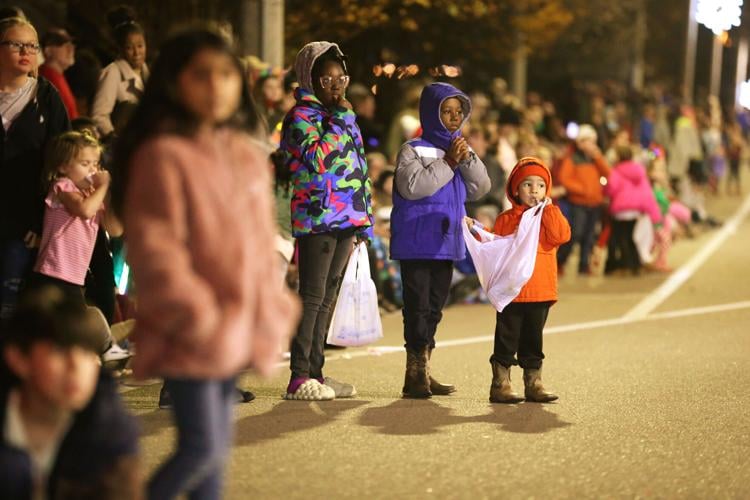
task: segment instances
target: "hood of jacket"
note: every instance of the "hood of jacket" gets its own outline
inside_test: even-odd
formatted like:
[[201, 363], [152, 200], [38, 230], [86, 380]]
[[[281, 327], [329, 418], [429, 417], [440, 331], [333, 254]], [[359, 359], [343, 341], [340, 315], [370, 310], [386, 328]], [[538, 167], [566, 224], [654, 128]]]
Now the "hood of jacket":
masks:
[[[471, 115], [471, 103], [469, 97], [460, 90], [447, 83], [433, 83], [425, 87], [420, 95], [419, 112], [422, 129], [422, 138], [440, 149], [448, 150], [451, 142], [455, 137], [461, 136], [461, 129]], [[454, 97], [460, 99], [464, 114], [464, 119], [459, 128], [451, 134], [440, 119], [440, 106], [446, 99]]]
[[625, 161], [616, 165], [614, 170], [625, 179], [634, 184], [636, 184], [646, 177], [645, 168], [640, 164], [634, 161]]
[[[335, 48], [336, 51], [343, 59], [344, 55], [336, 43], [325, 41], [315, 41], [307, 44], [299, 51], [296, 57], [294, 68], [300, 88], [304, 89], [312, 93], [314, 90], [312, 80], [312, 70], [317, 58], [332, 48]], [[346, 67], [344, 62], [344, 70], [347, 71]]]
[[523, 178], [529, 175], [538, 175], [544, 179], [547, 186], [545, 196], [549, 198], [552, 187], [552, 179], [550, 170], [540, 159], [533, 157], [524, 157], [519, 160], [514, 167], [511, 172], [506, 183], [506, 194], [514, 209], [519, 209], [524, 210], [529, 207], [524, 206], [518, 203], [515, 196], [514, 191]]

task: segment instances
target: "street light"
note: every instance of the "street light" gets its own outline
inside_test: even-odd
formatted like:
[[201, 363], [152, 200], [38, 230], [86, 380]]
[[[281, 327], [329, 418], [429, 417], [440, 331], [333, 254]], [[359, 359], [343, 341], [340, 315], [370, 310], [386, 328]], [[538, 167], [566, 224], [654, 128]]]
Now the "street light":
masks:
[[739, 26], [741, 21], [741, 8], [743, 4], [743, 0], [698, 0], [695, 17], [697, 21], [713, 31], [714, 35], [720, 35], [722, 32], [731, 30], [731, 28]]
[[721, 72], [723, 49], [723, 38], [727, 37], [725, 33], [741, 23], [741, 8], [744, 0], [698, 0], [695, 9], [695, 20], [709, 29], [714, 33], [711, 69], [710, 94], [718, 97], [721, 79]]

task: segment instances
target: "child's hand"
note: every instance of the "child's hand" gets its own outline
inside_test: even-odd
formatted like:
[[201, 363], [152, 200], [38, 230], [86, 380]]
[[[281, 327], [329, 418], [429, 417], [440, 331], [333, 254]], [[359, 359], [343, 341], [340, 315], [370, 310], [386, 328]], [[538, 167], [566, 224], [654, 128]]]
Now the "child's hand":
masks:
[[102, 186], [108, 186], [111, 182], [111, 175], [106, 170], [102, 170], [94, 174], [91, 178], [91, 183], [94, 188], [98, 188]]
[[586, 141], [580, 145], [580, 149], [588, 156], [591, 158], [595, 158], [602, 155], [601, 151], [596, 143]]
[[453, 140], [452, 146], [454, 143], [457, 147], [457, 156], [453, 157], [459, 162], [463, 161], [468, 160], [470, 152], [469, 146], [464, 137], [458, 137]]
[[458, 142], [458, 137], [452, 141], [448, 150], [446, 154], [446, 157], [453, 161], [456, 165], [459, 161], [460, 150], [460, 146]]
[[343, 96], [338, 100], [337, 105], [349, 110], [353, 110], [352, 104]]

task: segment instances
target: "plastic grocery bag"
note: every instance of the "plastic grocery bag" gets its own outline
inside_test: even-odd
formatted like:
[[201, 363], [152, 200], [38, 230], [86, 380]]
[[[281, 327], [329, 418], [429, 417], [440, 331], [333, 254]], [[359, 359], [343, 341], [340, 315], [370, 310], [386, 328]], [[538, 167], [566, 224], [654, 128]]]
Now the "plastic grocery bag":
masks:
[[634, 227], [632, 237], [642, 264], [650, 264], [653, 260], [652, 249], [654, 248], [655, 236], [653, 225], [650, 217], [646, 214], [640, 214]]
[[481, 242], [475, 239], [467, 224], [463, 224], [464, 239], [475, 266], [481, 284], [491, 303], [500, 312], [516, 297], [533, 273], [537, 253], [543, 208], [551, 201], [547, 200], [545, 202], [527, 210], [523, 214], [518, 228], [515, 234], [504, 236], [495, 235], [475, 226], [474, 231], [479, 235]]
[[376, 341], [383, 337], [376, 287], [371, 278], [366, 243], [360, 243], [352, 252], [345, 272], [329, 329], [327, 340], [328, 344], [344, 346], [362, 346]]

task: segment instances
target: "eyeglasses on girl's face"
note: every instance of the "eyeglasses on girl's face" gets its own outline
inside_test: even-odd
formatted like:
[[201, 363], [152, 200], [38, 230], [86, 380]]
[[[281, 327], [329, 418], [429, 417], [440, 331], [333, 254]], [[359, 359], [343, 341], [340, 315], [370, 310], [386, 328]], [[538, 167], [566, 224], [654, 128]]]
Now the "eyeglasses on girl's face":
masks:
[[337, 77], [325, 76], [320, 76], [320, 84], [323, 89], [327, 89], [332, 87], [334, 83], [341, 87], [345, 87], [348, 85], [350, 78], [348, 75], [342, 75]]
[[0, 46], [1, 45], [7, 46], [11, 52], [16, 53], [24, 52], [32, 55], [37, 54], [41, 49], [40, 45], [35, 42], [30, 42], [26, 43], [9, 40], [4, 41], [0, 42]]

